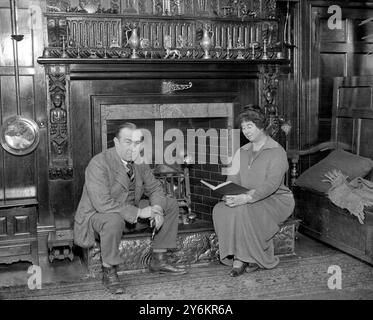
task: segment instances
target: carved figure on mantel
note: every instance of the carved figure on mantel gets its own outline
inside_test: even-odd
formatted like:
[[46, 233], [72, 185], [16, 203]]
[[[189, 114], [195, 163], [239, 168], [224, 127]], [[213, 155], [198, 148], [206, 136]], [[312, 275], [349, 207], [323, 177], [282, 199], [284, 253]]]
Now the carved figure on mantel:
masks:
[[66, 111], [62, 108], [63, 98], [61, 94], [55, 94], [52, 98], [52, 103], [53, 101], [54, 108], [51, 109], [50, 114], [50, 120], [52, 124], [65, 124], [67, 121], [67, 115]]
[[173, 59], [177, 57], [177, 58], [181, 58], [181, 54], [179, 50], [175, 49], [171, 49], [172, 47], [172, 43], [171, 36], [167, 35], [165, 35], [164, 38], [164, 47], [166, 51], [166, 55], [165, 55], [164, 59], [166, 59], [170, 57]]
[[56, 93], [52, 98], [52, 102], [54, 107], [50, 110], [50, 121], [51, 125], [50, 130], [52, 145], [55, 152], [59, 155], [63, 154], [66, 147], [67, 141], [66, 142], [67, 134], [67, 114], [66, 110], [62, 108], [64, 98], [62, 94]]
[[140, 41], [140, 48], [141, 48], [145, 58], [147, 58], [148, 53], [147, 49], [150, 47], [150, 43], [149, 39], [145, 38], [142, 38], [141, 36]]

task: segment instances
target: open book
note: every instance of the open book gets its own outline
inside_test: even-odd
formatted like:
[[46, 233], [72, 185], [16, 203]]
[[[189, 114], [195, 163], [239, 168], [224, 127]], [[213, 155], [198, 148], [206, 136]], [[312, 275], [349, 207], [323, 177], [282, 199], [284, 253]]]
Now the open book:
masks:
[[199, 181], [212, 190], [218, 192], [223, 195], [234, 195], [246, 193], [251, 190], [246, 188], [231, 181], [227, 181], [216, 186], [214, 186], [207, 182], [203, 180]]

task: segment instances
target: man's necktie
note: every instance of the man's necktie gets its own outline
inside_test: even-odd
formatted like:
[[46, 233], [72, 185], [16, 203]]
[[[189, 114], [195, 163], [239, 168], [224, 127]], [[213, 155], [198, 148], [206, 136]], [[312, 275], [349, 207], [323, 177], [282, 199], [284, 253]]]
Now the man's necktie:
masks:
[[134, 173], [133, 162], [127, 162], [126, 167], [127, 172], [128, 176], [129, 177], [132, 182], [133, 180], [135, 175]]

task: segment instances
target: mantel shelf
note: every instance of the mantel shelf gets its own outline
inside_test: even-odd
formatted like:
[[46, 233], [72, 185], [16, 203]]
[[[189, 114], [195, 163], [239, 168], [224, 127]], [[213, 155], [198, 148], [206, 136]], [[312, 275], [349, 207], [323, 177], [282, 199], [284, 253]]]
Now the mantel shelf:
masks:
[[57, 17], [58, 18], [62, 18], [79, 17], [100, 19], [101, 18], [118, 18], [130, 20], [150, 20], [148, 21], [157, 20], [167, 20], [174, 21], [172, 20], [183, 21], [196, 20], [208, 22], [210, 21], [231, 22], [243, 22], [247, 23], [268, 22], [279, 21], [279, 18], [257, 17], [251, 17], [247, 16], [243, 17], [227, 16], [223, 17], [215, 16], [204, 16], [182, 15], [165, 16], [161, 15], [154, 15], [148, 14], [140, 15], [136, 14], [104, 13], [89, 13], [67, 12], [48, 12], [43, 14], [49, 18]]
[[283, 73], [287, 73], [290, 69], [289, 64], [289, 60], [285, 59], [267, 60], [217, 60], [212, 59], [206, 60], [195, 60], [179, 59], [175, 60], [155, 59], [91, 59], [87, 58], [83, 59], [59, 58], [39, 58], [37, 62], [49, 69], [56, 66], [66, 66], [71, 80], [97, 79], [95, 80], [106, 79], [192, 79], [198, 78], [207, 79], [242, 79], [257, 78], [262, 66], [280, 66]]
[[286, 59], [269, 59], [265, 60], [261, 59], [250, 60], [244, 59], [240, 60], [236, 59], [198, 59], [193, 60], [189, 59], [134, 59], [112, 58], [105, 59], [103, 58], [74, 58], [47, 58], [41, 57], [37, 59], [38, 63], [43, 64], [99, 64], [121, 64], [125, 65], [140, 64], [157, 64], [168, 65], [187, 64], [191, 65], [198, 64], [215, 64], [254, 65], [285, 65], [290, 63], [290, 60]]

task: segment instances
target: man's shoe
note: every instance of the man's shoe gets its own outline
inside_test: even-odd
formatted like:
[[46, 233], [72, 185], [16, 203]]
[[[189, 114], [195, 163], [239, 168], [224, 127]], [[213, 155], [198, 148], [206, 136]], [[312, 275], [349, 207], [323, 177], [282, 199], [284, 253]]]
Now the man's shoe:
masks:
[[250, 273], [255, 271], [259, 269], [260, 268], [258, 264], [254, 263], [248, 263], [245, 270], [248, 273]]
[[102, 281], [104, 286], [113, 294], [123, 294], [124, 292], [123, 288], [121, 286], [116, 269], [116, 266], [108, 267], [103, 267], [105, 266], [102, 267], [103, 271], [103, 276]]
[[149, 269], [152, 272], [164, 273], [168, 273], [174, 275], [180, 275], [185, 274], [187, 273], [186, 269], [180, 266], [177, 267], [167, 263], [166, 258], [166, 253], [161, 252], [163, 253], [152, 253], [151, 262], [150, 260]]
[[247, 264], [248, 263], [243, 262], [241, 266], [242, 267], [234, 267], [231, 269], [230, 276], [232, 277], [236, 277], [242, 275], [245, 271]]

